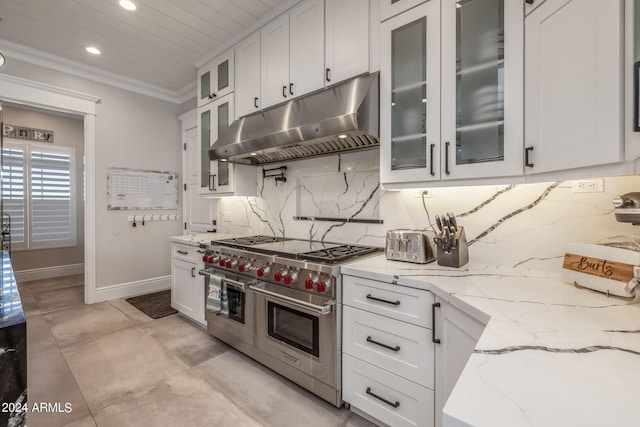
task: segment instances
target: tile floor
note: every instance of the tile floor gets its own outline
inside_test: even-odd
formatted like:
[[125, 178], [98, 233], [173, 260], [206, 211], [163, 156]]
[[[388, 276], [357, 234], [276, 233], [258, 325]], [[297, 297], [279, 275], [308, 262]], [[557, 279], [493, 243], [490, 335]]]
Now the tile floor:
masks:
[[27, 320], [28, 358], [28, 389], [29, 409], [35, 403], [49, 404], [49, 409], [28, 414], [29, 427], [86, 426], [253, 426], [358, 427], [373, 426], [369, 422], [345, 409], [338, 409], [262, 366], [209, 335], [198, 326], [178, 315], [154, 320], [121, 299], [90, 305], [83, 304], [83, 276], [77, 275], [20, 283], [19, 288]]

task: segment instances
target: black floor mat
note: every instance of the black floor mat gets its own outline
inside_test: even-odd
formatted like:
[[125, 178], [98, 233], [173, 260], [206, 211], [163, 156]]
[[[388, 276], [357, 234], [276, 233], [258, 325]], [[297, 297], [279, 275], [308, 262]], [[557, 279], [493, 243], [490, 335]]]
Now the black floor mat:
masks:
[[153, 319], [161, 318], [167, 316], [177, 313], [177, 311], [171, 307], [171, 290], [162, 291], [135, 297], [127, 298], [126, 301]]

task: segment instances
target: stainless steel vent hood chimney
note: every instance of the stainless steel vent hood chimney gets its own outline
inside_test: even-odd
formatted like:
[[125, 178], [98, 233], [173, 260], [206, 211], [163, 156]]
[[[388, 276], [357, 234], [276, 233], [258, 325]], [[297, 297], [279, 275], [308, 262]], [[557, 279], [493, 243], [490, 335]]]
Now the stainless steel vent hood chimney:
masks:
[[335, 154], [348, 151], [379, 148], [379, 81], [377, 73], [360, 76], [336, 85], [287, 102], [274, 107], [242, 118], [232, 123], [230, 127], [221, 132], [218, 139], [209, 151], [209, 160], [226, 160], [231, 162], [257, 165], [323, 155]]

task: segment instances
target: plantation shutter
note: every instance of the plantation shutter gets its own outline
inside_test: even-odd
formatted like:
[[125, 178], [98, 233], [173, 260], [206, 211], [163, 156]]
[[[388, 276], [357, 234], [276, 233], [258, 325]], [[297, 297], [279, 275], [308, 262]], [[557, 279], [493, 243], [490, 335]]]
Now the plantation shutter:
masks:
[[24, 248], [25, 242], [25, 213], [26, 209], [25, 180], [25, 150], [26, 146], [22, 147], [5, 146], [3, 150], [2, 183], [3, 207], [4, 213], [10, 214], [11, 222], [11, 244], [15, 249]]
[[30, 155], [31, 207], [31, 248], [40, 248], [75, 244], [75, 234], [72, 189], [72, 159], [68, 149], [56, 150], [52, 147], [33, 146]]

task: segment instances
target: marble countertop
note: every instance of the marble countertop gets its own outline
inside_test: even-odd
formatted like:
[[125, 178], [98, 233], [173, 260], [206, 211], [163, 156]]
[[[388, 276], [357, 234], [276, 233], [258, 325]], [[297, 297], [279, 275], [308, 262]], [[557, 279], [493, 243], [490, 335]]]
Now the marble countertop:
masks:
[[440, 267], [435, 263], [420, 265], [387, 260], [381, 255], [345, 265], [341, 271], [345, 273], [430, 291], [487, 325], [444, 408], [445, 426], [581, 426], [639, 426], [640, 419], [636, 409], [640, 387], [640, 305], [621, 298], [611, 297], [562, 282], [560, 274], [505, 267], [469, 264], [459, 269]]
[[234, 234], [211, 232], [213, 233], [185, 234], [187, 235], [170, 236], [169, 239], [171, 241], [177, 243], [187, 244], [193, 246], [198, 246], [201, 244], [209, 244], [213, 240], [219, 240], [237, 237], [241, 235]]
[[0, 328], [3, 328], [26, 322], [25, 319], [18, 289], [14, 274], [13, 273], [11, 262], [8, 252], [2, 250], [2, 275], [0, 278]]

